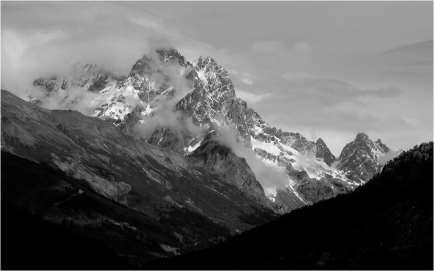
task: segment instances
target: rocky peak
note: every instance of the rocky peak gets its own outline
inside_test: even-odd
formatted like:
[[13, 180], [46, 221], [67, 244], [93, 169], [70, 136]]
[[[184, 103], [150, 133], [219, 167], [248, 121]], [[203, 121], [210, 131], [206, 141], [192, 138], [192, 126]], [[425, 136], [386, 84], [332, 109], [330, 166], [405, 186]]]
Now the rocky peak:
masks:
[[205, 69], [208, 71], [212, 70], [216, 70], [225, 71], [223, 67], [220, 66], [214, 58], [208, 56], [206, 57], [200, 56], [198, 59], [196, 66], [199, 69]]
[[236, 98], [235, 93], [234, 86], [227, 71], [221, 66], [211, 57], [200, 57], [197, 63], [194, 67], [194, 71], [191, 72], [187, 78], [193, 78], [194, 84], [193, 90], [182, 99], [179, 102], [176, 106], [177, 110], [181, 110], [191, 116], [196, 124], [202, 124], [217, 119], [217, 114], [221, 113], [226, 114], [222, 111], [226, 105]]
[[241, 136], [247, 139], [250, 135], [254, 134], [254, 129], [264, 123], [264, 122], [258, 113], [252, 109], [248, 107], [246, 102], [238, 98], [235, 98], [228, 102], [225, 106], [226, 117], [234, 124]]
[[358, 133], [357, 134], [355, 140], [356, 141], [361, 142], [365, 142], [369, 140], [370, 140], [367, 134], [363, 133], [364, 132], [360, 132]]
[[153, 69], [152, 68], [155, 64], [154, 65], [155, 61], [152, 58], [147, 55], [143, 55], [140, 59], [136, 61], [136, 62], [133, 66], [130, 73], [130, 76], [139, 75], [144, 75], [144, 74], [152, 72]]
[[235, 97], [235, 92], [233, 83], [229, 77], [229, 73], [212, 58], [210, 57], [200, 57], [197, 62], [196, 69], [199, 79], [203, 81], [207, 88], [208, 92], [214, 92], [218, 91], [221, 95], [222, 94], [228, 98], [232, 98]]
[[367, 134], [363, 133], [358, 133], [353, 141], [344, 146], [340, 156], [340, 160], [344, 160], [348, 157], [352, 155], [356, 152], [361, 151], [367, 155], [372, 156], [370, 157], [374, 158], [373, 147], [374, 149], [374, 142], [369, 138]]
[[95, 64], [91, 64], [75, 63], [72, 67], [69, 74], [63, 75], [56, 74], [48, 77], [40, 77], [33, 81], [33, 86], [41, 88], [49, 93], [68, 89], [72, 87], [76, 87], [85, 88], [90, 91], [97, 91], [101, 90], [106, 86], [109, 81], [118, 79], [116, 76]]
[[377, 146], [381, 149], [382, 152], [386, 152], [385, 153], [390, 151], [390, 148], [385, 145], [381, 140], [382, 139], [377, 139], [375, 142]]
[[337, 167], [345, 171], [350, 179], [361, 182], [365, 182], [372, 178], [377, 173], [380, 171], [383, 165], [383, 157], [391, 150], [378, 139], [374, 142], [364, 133], [357, 133], [355, 140], [345, 145], [341, 153]]
[[319, 145], [326, 145], [322, 138], [318, 138], [316, 141], [316, 144]]
[[159, 60], [164, 63], [179, 64], [177, 65], [185, 66], [189, 63], [188, 62], [183, 55], [181, 55], [179, 51], [173, 48], [168, 47], [170, 48], [159, 48], [155, 50], [155, 51], [159, 57]]
[[336, 159], [336, 158], [331, 152], [324, 141], [320, 138], [319, 137], [315, 143], [316, 149], [316, 157], [318, 158], [322, 158], [326, 164], [330, 166]]
[[170, 48], [158, 48], [154, 50], [150, 53], [144, 55], [138, 60], [136, 62], [131, 69], [130, 76], [137, 76], [150, 75], [156, 72], [161, 72], [161, 66], [166, 64], [171, 65], [177, 66], [184, 67], [191, 65], [185, 58], [184, 56], [179, 53], [176, 49], [168, 47]]

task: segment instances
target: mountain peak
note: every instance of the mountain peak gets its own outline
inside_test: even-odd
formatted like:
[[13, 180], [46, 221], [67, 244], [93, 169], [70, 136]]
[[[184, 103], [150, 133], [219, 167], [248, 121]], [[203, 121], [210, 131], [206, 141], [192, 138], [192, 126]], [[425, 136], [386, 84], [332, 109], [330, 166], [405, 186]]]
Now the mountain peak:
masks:
[[187, 62], [184, 56], [176, 49], [172, 47], [163, 47], [155, 49], [155, 51], [159, 57], [160, 61], [166, 63], [176, 63], [182, 66], [186, 66]]
[[318, 138], [316, 141], [316, 144], [325, 145], [326, 145], [322, 138]]
[[131, 69], [130, 76], [139, 75], [150, 74], [158, 70], [162, 63], [167, 64], [172, 64], [181, 66], [186, 67], [189, 63], [181, 53], [177, 50], [171, 47], [160, 47], [153, 50], [149, 53], [144, 54], [140, 59], [138, 59]]
[[318, 158], [322, 158], [326, 164], [331, 165], [336, 159], [336, 158], [331, 152], [326, 144], [322, 138], [318, 138], [315, 143], [316, 149], [316, 157]]
[[229, 75], [228, 71], [225, 69], [220, 65], [218, 63], [214, 58], [207, 56], [209, 57], [204, 57], [200, 56], [197, 62], [197, 70], [203, 70], [205, 73], [214, 74], [219, 77], [223, 78], [227, 78]]
[[152, 66], [153, 59], [149, 57], [149, 56], [145, 54], [141, 58], [137, 60], [131, 69], [130, 76], [137, 75], [135, 74], [139, 74], [143, 75], [144, 73], [148, 73], [152, 71]]
[[365, 141], [369, 140], [369, 139], [368, 135], [362, 132], [358, 132], [360, 133], [357, 133], [355, 140], [356, 141]]
[[218, 64], [216, 60], [211, 57], [204, 57], [200, 56], [198, 60], [195, 69], [198, 77], [203, 84], [206, 91], [212, 97], [214, 101], [220, 103], [235, 98], [235, 93], [234, 86], [232, 81], [229, 77], [228, 71]]
[[382, 139], [377, 139], [375, 142], [379, 148], [380, 148], [382, 152], [389, 152], [390, 150], [390, 148], [384, 144], [381, 140]]
[[205, 56], [201, 56], [198, 58], [197, 65], [197, 66], [201, 68], [209, 65], [214, 66], [219, 66], [216, 60], [213, 58], [209, 56], [203, 57]]
[[389, 155], [390, 149], [378, 139], [375, 142], [370, 139], [367, 134], [361, 132], [356, 135], [355, 140], [347, 144], [343, 149], [339, 158], [339, 164], [336, 166], [340, 169], [350, 173], [349, 178], [357, 181], [364, 182], [368, 181], [373, 176], [380, 171], [384, 163], [385, 157]]

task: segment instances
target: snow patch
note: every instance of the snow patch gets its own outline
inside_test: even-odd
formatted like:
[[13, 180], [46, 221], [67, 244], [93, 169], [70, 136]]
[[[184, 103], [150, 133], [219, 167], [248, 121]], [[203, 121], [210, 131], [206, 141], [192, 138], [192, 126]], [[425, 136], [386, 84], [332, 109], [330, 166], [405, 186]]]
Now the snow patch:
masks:
[[251, 137], [251, 142], [252, 148], [253, 150], [257, 148], [265, 151], [271, 154], [277, 155], [277, 156], [279, 155], [281, 151], [280, 150], [274, 143], [270, 142], [265, 142], [257, 140], [253, 137]]
[[208, 84], [208, 80], [205, 74], [205, 71], [204, 70], [201, 70], [197, 71], [198, 76], [201, 81], [206, 84]]
[[198, 141], [197, 143], [189, 146], [184, 149], [184, 151], [188, 154], [189, 154], [193, 152], [201, 145], [202, 141]]

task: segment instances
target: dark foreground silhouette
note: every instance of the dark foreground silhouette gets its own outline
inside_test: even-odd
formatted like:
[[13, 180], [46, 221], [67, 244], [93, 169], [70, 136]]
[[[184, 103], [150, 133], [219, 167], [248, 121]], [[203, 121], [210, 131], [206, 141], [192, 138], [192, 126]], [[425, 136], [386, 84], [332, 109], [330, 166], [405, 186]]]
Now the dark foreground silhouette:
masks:
[[[295, 211], [274, 221], [235, 237], [214, 247], [171, 258], [153, 261], [140, 267], [163, 269], [313, 269], [321, 268], [330, 269], [433, 269], [433, 256], [433, 175], [432, 142], [419, 146], [401, 155], [385, 167], [382, 173], [373, 178], [369, 183], [354, 192]], [[2, 153], [2, 269], [130, 269], [138, 267], [113, 248], [123, 244], [130, 250], [147, 255], [152, 245], [138, 246], [137, 240], [122, 228], [99, 227], [92, 231], [88, 228], [81, 229], [64, 223], [56, 224], [41, 219], [30, 212], [47, 208], [46, 204], [53, 202], [52, 197], [60, 197], [58, 188], [62, 182], [73, 183], [80, 182], [46, 166], [37, 164], [10, 154]], [[139, 215], [86, 190], [86, 186], [79, 186], [86, 192], [68, 208], [69, 212], [105, 212], [126, 221], [137, 220]], [[50, 193], [32, 193], [32, 198], [23, 198], [17, 202], [17, 196], [23, 191], [37, 191], [42, 188], [53, 187]], [[156, 234], [150, 229], [143, 227], [142, 234]], [[40, 194], [45, 198], [34, 198]]]
[[274, 221], [235, 237], [214, 247], [173, 258], [155, 262], [149, 267], [153, 268], [218, 269], [280, 269], [315, 269], [319, 268], [330, 269], [433, 269], [433, 145], [431, 141], [402, 154], [386, 165], [381, 174], [374, 177], [369, 183], [350, 194], [340, 196], [313, 206], [297, 210]]

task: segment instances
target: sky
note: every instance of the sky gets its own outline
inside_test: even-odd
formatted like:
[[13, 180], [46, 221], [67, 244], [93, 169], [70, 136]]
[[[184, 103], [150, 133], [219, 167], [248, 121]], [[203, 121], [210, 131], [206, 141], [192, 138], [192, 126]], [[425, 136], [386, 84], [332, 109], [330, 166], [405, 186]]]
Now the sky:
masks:
[[174, 46], [193, 63], [199, 56], [211, 56], [228, 70], [234, 82], [237, 95], [242, 98], [269, 123], [287, 131], [300, 132], [309, 139], [323, 138], [334, 154], [338, 156], [343, 146], [354, 138], [357, 132], [364, 132], [374, 139], [381, 138], [383, 142], [394, 149], [406, 149], [424, 141], [432, 140], [433, 132], [433, 11], [432, 2], [194, 2], [2, 2], [1, 49], [2, 59], [1, 86], [22, 97], [31, 87], [33, 79], [55, 73], [66, 72], [74, 62], [95, 63], [118, 74], [126, 74], [137, 59], [153, 48], [160, 46]]

